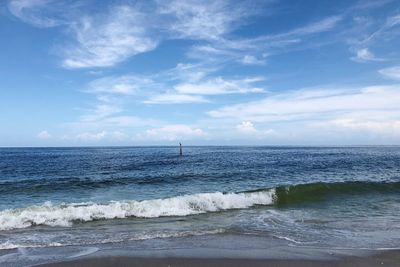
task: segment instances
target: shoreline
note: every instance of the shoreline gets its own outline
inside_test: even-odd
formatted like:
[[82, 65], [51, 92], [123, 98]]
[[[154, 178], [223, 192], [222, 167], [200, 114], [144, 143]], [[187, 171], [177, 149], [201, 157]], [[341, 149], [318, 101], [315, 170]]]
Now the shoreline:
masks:
[[221, 266], [225, 266], [240, 267], [244, 266], [255, 267], [264, 266], [287, 267], [312, 267], [316, 266], [327, 267], [335, 267], [339, 266], [348, 267], [374, 267], [381, 266], [398, 267], [400, 264], [400, 250], [389, 250], [366, 256], [347, 256], [336, 259], [327, 260], [313, 259], [275, 259], [267, 258], [263, 259], [245, 258], [208, 258], [186, 257], [142, 257], [134, 256], [86, 257], [86, 258], [36, 265], [36, 267], [48, 267], [52, 266], [59, 267], [81, 267], [85, 266], [89, 267], [128, 266], [159, 267], [157, 266], [195, 266], [193, 267], [208, 266], [214, 267]]
[[71, 246], [32, 248], [18, 248], [6, 250], [0, 250], [0, 266], [39, 266], [43, 267], [54, 266], [63, 267], [98, 266], [102, 267], [115, 266], [147, 266], [151, 267], [162, 266], [257, 266], [295, 267], [318, 266], [328, 267], [337, 266], [353, 267], [362, 266], [368, 267], [381, 266], [400, 266], [400, 249], [394, 248], [380, 249], [332, 248], [291, 246], [289, 242], [279, 239], [256, 236], [232, 235], [211, 235], [201, 236], [146, 240], [130, 242], [107, 244], [92, 246]]

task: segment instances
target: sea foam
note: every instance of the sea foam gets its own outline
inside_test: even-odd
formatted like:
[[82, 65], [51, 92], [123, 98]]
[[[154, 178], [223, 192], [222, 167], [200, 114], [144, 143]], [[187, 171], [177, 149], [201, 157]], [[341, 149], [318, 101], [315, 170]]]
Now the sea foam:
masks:
[[240, 209], [247, 208], [257, 205], [273, 205], [275, 190], [273, 189], [263, 191], [236, 193], [223, 193], [219, 192], [211, 193], [203, 193], [179, 196], [162, 199], [155, 199], [139, 201], [132, 200], [120, 201], [111, 201], [107, 203], [95, 203], [91, 202], [54, 205], [50, 202], [47, 202], [42, 205], [37, 205], [24, 208], [4, 210], [0, 212], [0, 230], [8, 230], [21, 228], [25, 228], [37, 225], [57, 226], [64, 227], [72, 226], [74, 221], [87, 221], [133, 217], [150, 218], [166, 216], [184, 216], [234, 209]]

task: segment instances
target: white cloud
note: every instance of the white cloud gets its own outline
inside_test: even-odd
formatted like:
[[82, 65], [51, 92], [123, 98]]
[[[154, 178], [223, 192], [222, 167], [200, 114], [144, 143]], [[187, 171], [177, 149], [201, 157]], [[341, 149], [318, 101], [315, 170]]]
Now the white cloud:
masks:
[[259, 101], [254, 101], [233, 105], [229, 105], [209, 112], [210, 118], [203, 121], [201, 125], [206, 125], [213, 137], [217, 136], [221, 141], [225, 137], [221, 135], [234, 125], [235, 133], [231, 131], [229, 137], [234, 140], [258, 143], [297, 144], [397, 144], [400, 136], [400, 84], [392, 86], [374, 86], [359, 88], [339, 88], [325, 87], [304, 89], [282, 93], [273, 94], [269, 92], [269, 96]]
[[257, 131], [254, 126], [252, 122], [250, 121], [242, 121], [241, 123], [236, 126], [236, 128], [240, 133], [249, 134], [253, 134], [257, 133]]
[[263, 100], [223, 107], [209, 112], [210, 116], [216, 118], [234, 118], [242, 120], [247, 120], [263, 122], [278, 122], [298, 120], [323, 120], [327, 118], [335, 117], [335, 115], [353, 111], [387, 110], [391, 109], [398, 110], [400, 101], [400, 86], [374, 86], [357, 89], [342, 89], [304, 90], [294, 91], [284, 94], [279, 94], [265, 98]]
[[119, 113], [126, 111], [126, 101], [132, 101], [133, 95], [140, 96], [144, 94], [148, 94], [152, 91], [157, 90], [157, 84], [150, 78], [131, 75], [124, 75], [122, 76], [110, 76], [97, 79], [89, 83], [84, 91], [84, 92], [96, 95], [97, 103], [94, 108], [87, 110], [85, 114], [81, 115], [78, 122], [74, 123], [69, 123], [70, 126], [81, 126], [86, 125], [87, 127], [95, 125], [102, 125], [104, 127], [113, 125], [116, 126], [127, 126], [142, 125], [144, 120], [134, 116], [115, 116]]
[[144, 77], [140, 77], [132, 75], [126, 75], [124, 76], [114, 76], [101, 78], [90, 82], [88, 87], [87, 92], [98, 94], [114, 94], [127, 95], [131, 95], [145, 88], [153, 85], [153, 81], [149, 78]]
[[295, 28], [286, 32], [276, 34], [257, 37], [253, 39], [244, 40], [240, 43], [236, 43], [236, 46], [243, 47], [251, 47], [255, 44], [259, 45], [264, 42], [266, 47], [287, 45], [292, 44], [298, 43], [301, 39], [299, 38], [316, 34], [329, 31], [336, 27], [339, 22], [344, 18], [338, 15], [339, 16], [333, 16], [327, 17], [323, 19], [309, 24], [301, 27]]
[[398, 15], [391, 16], [387, 18], [386, 25], [388, 27], [392, 27], [396, 26], [400, 24], [400, 14], [396, 14]]
[[[393, 31], [392, 28], [396, 26], [400, 25], [400, 15], [394, 15], [396, 16], [391, 16], [387, 17], [385, 22], [383, 24], [379, 25], [378, 29], [373, 28], [375, 29], [371, 32], [367, 33], [365, 33], [359, 28], [356, 28], [357, 32], [357, 34], [361, 34], [359, 32], [363, 32], [361, 40], [357, 41], [358, 45], [362, 45], [364, 46], [368, 44], [376, 43], [377, 42], [382, 43], [390, 40], [398, 36], [398, 32]], [[392, 31], [388, 34], [386, 34], [390, 31]]]
[[243, 57], [243, 53], [248, 53], [244, 52], [242, 48], [238, 49], [229, 47], [224, 45], [219, 42], [216, 42], [212, 44], [206, 44], [196, 45], [192, 46], [187, 54], [188, 57], [205, 62], [225, 62], [234, 59], [239, 62]]
[[400, 137], [400, 109], [397, 110], [389, 109], [387, 110], [380, 110], [360, 111], [350, 112], [346, 114], [340, 115], [333, 119], [321, 122], [314, 123], [313, 125], [320, 128], [334, 130], [339, 130], [343, 132], [353, 132], [355, 136], [360, 136], [360, 134], [367, 132], [383, 137]]
[[390, 79], [399, 80], [400, 80], [400, 66], [393, 66], [395, 67], [386, 68], [379, 70], [379, 73], [385, 77]]
[[44, 130], [40, 132], [37, 136], [39, 139], [49, 139], [53, 137], [45, 130]]
[[193, 82], [197, 82], [201, 80], [212, 73], [216, 72], [218, 69], [217, 65], [212, 66], [200, 64], [190, 64], [178, 63], [175, 67], [162, 73], [160, 79], [172, 81], [180, 81]]
[[169, 104], [188, 103], [205, 103], [209, 102], [208, 100], [201, 96], [196, 95], [176, 94], [172, 94], [166, 93], [168, 94], [163, 94], [154, 96], [152, 97], [148, 100], [144, 101], [144, 103], [151, 104]]
[[236, 130], [241, 134], [243, 134], [249, 136], [253, 136], [259, 138], [263, 138], [267, 136], [272, 136], [270, 135], [275, 134], [275, 131], [273, 129], [261, 130], [255, 128], [254, 124], [250, 121], [242, 121], [240, 124], [236, 125]]
[[328, 31], [334, 28], [343, 18], [343, 17], [338, 15], [336, 16], [331, 16], [305, 26], [295, 29], [284, 34], [282, 34], [288, 36], [291, 35], [306, 35], [318, 33]]
[[97, 142], [105, 138], [107, 134], [106, 131], [100, 131], [102, 132], [94, 133], [86, 132], [76, 135], [76, 139], [83, 142]]
[[[300, 37], [330, 30], [341, 20], [342, 16], [332, 16], [299, 28], [280, 34], [262, 36], [251, 39], [236, 39], [230, 34], [247, 20], [248, 16], [269, 12], [263, 7], [271, 2], [231, 1], [227, 0], [219, 1], [197, 1], [193, 0], [185, 1], [156, 1], [155, 7], [152, 3], [147, 9], [142, 5], [129, 5], [111, 6], [108, 13], [98, 13], [82, 15], [84, 9], [79, 7], [85, 5], [80, 1], [73, 1], [67, 3], [50, 0], [12, 0], [8, 6], [14, 15], [29, 23], [35, 23], [39, 25], [55, 26], [61, 23], [68, 27], [66, 32], [72, 35], [74, 41], [66, 46], [58, 47], [57, 52], [63, 56], [62, 66], [71, 69], [103, 67], [111, 67], [135, 55], [153, 50], [162, 39], [180, 38], [205, 40], [204, 44], [194, 46], [191, 53], [203, 58], [212, 59], [204, 56], [200, 49], [208, 49], [207, 53], [221, 56], [226, 55], [225, 62], [230, 60], [247, 64], [264, 64], [264, 60], [253, 55], [248, 55], [249, 51], [265, 52], [267, 48], [290, 45], [301, 41]], [[56, 18], [46, 18], [47, 13]]]
[[181, 38], [213, 40], [233, 30], [241, 19], [247, 16], [250, 10], [237, 2], [229, 1], [211, 1], [213, 0], [199, 1], [193, 0], [181, 1], [176, 0], [174, 1], [158, 1], [158, 12], [165, 15], [172, 15], [173, 19], [171, 24], [167, 24], [167, 30], [177, 37]]
[[[400, 32], [398, 27], [400, 24], [400, 15], [390, 16], [385, 17], [385, 12], [376, 17], [370, 13], [369, 10], [358, 9], [356, 4], [354, 8], [359, 10], [355, 12], [351, 9], [349, 9], [352, 18], [353, 24], [348, 24], [347, 27], [339, 34], [344, 38], [341, 40], [350, 45], [350, 51], [355, 55], [349, 59], [357, 62], [380, 61], [389, 61], [394, 58], [398, 54], [396, 49], [392, 49], [397, 45]], [[374, 1], [363, 3], [360, 2], [361, 6], [365, 5], [367, 9], [373, 9], [375, 5], [379, 6], [387, 3], [387, 1]], [[371, 50], [375, 50], [373, 49], [379, 50], [380, 57], [375, 56]]]
[[[336, 27], [343, 18], [342, 16], [331, 16], [302, 27], [295, 28], [286, 32], [276, 34], [264, 35], [253, 38], [241, 39], [229, 37], [219, 38], [208, 43], [192, 46], [192, 49], [189, 51], [188, 56], [195, 59], [212, 62], [222, 62], [233, 61], [240, 62], [244, 64], [265, 64], [264, 60], [248, 54], [250, 50], [253, 53], [260, 53], [264, 55], [263, 57], [289, 51], [288, 47], [296, 45], [295, 49], [300, 49], [300, 44], [304, 43], [305, 39], [320, 33], [329, 31]], [[320, 41], [315, 41], [311, 43], [303, 44], [303, 48], [317, 45]], [[268, 50], [268, 54], [264, 52]]]
[[240, 62], [246, 65], [261, 65], [265, 64], [265, 60], [256, 58], [255, 56], [249, 55], [245, 55]]
[[60, 9], [60, 4], [53, 0], [13, 0], [9, 2], [8, 7], [9, 10], [14, 16], [27, 23], [34, 25], [34, 26], [44, 28], [57, 26], [61, 24], [62, 22], [61, 18], [58, 16], [62, 14], [53, 14], [59, 7]]
[[379, 58], [378, 58], [367, 48], [362, 48], [364, 49], [360, 49], [356, 50], [356, 56], [351, 58], [353, 60], [357, 62], [377, 61], [383, 61], [383, 59]]
[[360, 131], [364, 132], [365, 131], [381, 134], [388, 135], [386, 134], [400, 136], [400, 120], [395, 120], [391, 121], [385, 120], [386, 121], [363, 120], [357, 120], [353, 118], [339, 118], [328, 122], [329, 127], [330, 126], [336, 127], [353, 130]]
[[96, 105], [95, 109], [92, 110], [91, 109], [89, 113], [81, 116], [80, 119], [81, 122], [92, 122], [97, 121], [106, 117], [108, 117], [117, 113], [121, 112], [122, 110], [120, 107], [111, 105], [103, 104], [99, 104], [97, 105]]
[[193, 128], [187, 125], [181, 124], [175, 124], [173, 125], [167, 125], [159, 128], [155, 128], [147, 130], [144, 135], [138, 135], [139, 140], [140, 139], [163, 140], [171, 141], [180, 140], [188, 140], [206, 136], [206, 133], [202, 129], [198, 128]]
[[128, 6], [119, 6], [114, 8], [105, 16], [86, 16], [80, 19], [81, 20], [72, 27], [76, 43], [64, 49], [65, 58], [62, 65], [67, 68], [109, 67], [121, 62], [134, 55], [152, 50], [157, 46], [157, 41], [149, 36], [148, 29], [144, 28], [146, 27], [145, 15], [132, 7]]
[[242, 78], [240, 79], [225, 79], [221, 77], [213, 78], [211, 73], [215, 72], [219, 68], [215, 67], [206, 68], [202, 65], [184, 64], [178, 64], [175, 68], [153, 75], [152, 77], [154, 84], [157, 84], [157, 87], [152, 86], [149, 91], [165, 91], [162, 93], [153, 95], [142, 103], [155, 104], [197, 103], [206, 103], [211, 101], [203, 97], [205, 95], [236, 94], [255, 93], [265, 93], [264, 89], [255, 86], [252, 84], [265, 80], [265, 78], [260, 76]]
[[262, 93], [265, 91], [261, 88], [250, 85], [255, 82], [260, 81], [260, 77], [257, 77], [257, 79], [251, 79], [253, 78], [238, 80], [226, 80], [220, 77], [218, 77], [213, 79], [209, 79], [205, 81], [196, 83], [186, 83], [178, 84], [175, 88], [176, 92], [183, 94], [213, 95], [225, 94], [244, 93]]
[[[102, 130], [104, 131], [96, 132], [86, 132], [80, 133], [74, 136], [72, 139], [77, 141], [85, 143], [98, 142], [105, 140], [110, 141], [115, 141], [119, 142], [120, 141], [128, 140], [129, 136], [125, 133], [121, 131], [113, 131], [109, 132]], [[66, 139], [71, 139], [71, 138], [66, 137], [68, 138]]]

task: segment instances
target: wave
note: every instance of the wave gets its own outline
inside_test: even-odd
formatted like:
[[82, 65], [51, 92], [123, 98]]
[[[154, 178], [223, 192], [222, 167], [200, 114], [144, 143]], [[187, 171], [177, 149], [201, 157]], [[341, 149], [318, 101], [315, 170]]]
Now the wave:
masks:
[[94, 203], [90, 202], [86, 203], [76, 203], [57, 205], [48, 202], [43, 205], [38, 205], [25, 208], [4, 210], [0, 212], [0, 230], [8, 230], [28, 227], [37, 225], [60, 226], [64, 227], [71, 226], [73, 222], [80, 221], [84, 222], [103, 219], [111, 219], [132, 217], [149, 218], [168, 216], [184, 216], [234, 209], [239, 209], [248, 208], [255, 205], [269, 205], [273, 203], [274, 189], [264, 191], [236, 193], [223, 193], [219, 192], [211, 193], [204, 193], [180, 196], [163, 199], [157, 199], [138, 201], [113, 201], [103, 204]]
[[132, 200], [120, 201], [112, 201], [105, 203], [95, 203], [91, 202], [54, 205], [51, 202], [19, 209], [11, 209], [0, 211], [0, 230], [9, 230], [40, 225], [67, 227], [78, 221], [85, 222], [106, 219], [119, 219], [131, 217], [150, 218], [169, 216], [184, 216], [236, 209], [243, 209], [252, 207], [256, 205], [273, 205], [278, 207], [288, 205], [294, 205], [309, 202], [319, 201], [342, 194], [360, 194], [372, 192], [386, 193], [391, 192], [400, 193], [400, 182], [357, 182], [321, 183], [302, 184], [234, 193], [224, 193], [220, 192], [185, 195], [162, 199], [154, 199], [139, 201]]
[[92, 239], [88, 238], [84, 240], [86, 241], [70, 239], [65, 239], [59, 242], [46, 242], [46, 240], [34, 240], [28, 239], [18, 241], [12, 240], [13, 241], [8, 240], [3, 243], [0, 243], [0, 250], [7, 249], [35, 248], [50, 247], [59, 247], [68, 245], [71, 246], [84, 246], [104, 244], [112, 243], [116, 243], [126, 241], [140, 241], [154, 239], [162, 239], [169, 238], [186, 237], [193, 236], [212, 235], [226, 233], [226, 229], [214, 229], [212, 230], [196, 230], [190, 231], [168, 232], [155, 232], [138, 234], [133, 236], [127, 236], [123, 238], [117, 237], [113, 238]]
[[275, 188], [274, 203], [277, 206], [282, 206], [300, 204], [310, 202], [316, 202], [331, 198], [332, 196], [361, 194], [370, 193], [400, 193], [400, 182], [380, 182], [358, 181], [352, 181], [350, 182], [341, 182], [329, 183], [319, 182], [315, 183], [292, 185], [294, 186], [279, 187]]

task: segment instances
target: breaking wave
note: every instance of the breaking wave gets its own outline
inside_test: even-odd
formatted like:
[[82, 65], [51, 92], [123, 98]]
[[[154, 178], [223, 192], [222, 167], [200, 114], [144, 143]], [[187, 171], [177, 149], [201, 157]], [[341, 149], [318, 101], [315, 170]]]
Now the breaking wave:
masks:
[[55, 205], [50, 202], [39, 205], [16, 209], [11, 209], [0, 211], [0, 230], [9, 230], [29, 227], [39, 225], [69, 227], [75, 222], [86, 222], [96, 220], [126, 218], [130, 217], [151, 218], [169, 216], [184, 216], [236, 209], [250, 208], [256, 205], [273, 205], [277, 207], [325, 200], [335, 196], [346, 194], [363, 194], [372, 192], [385, 193], [400, 193], [400, 182], [356, 182], [324, 183], [318, 183], [302, 184], [284, 187], [271, 188], [235, 193], [224, 193], [220, 192], [185, 195], [162, 199], [154, 199], [139, 201], [132, 200], [120, 201], [112, 201], [105, 203], [95, 203], [91, 202], [81, 203], [74, 203]]
[[71, 226], [73, 222], [80, 221], [86, 222], [95, 220], [133, 217], [148, 218], [167, 216], [184, 216], [234, 209], [241, 209], [250, 207], [256, 205], [269, 205], [273, 203], [274, 189], [264, 191], [236, 193], [223, 193], [219, 192], [211, 193], [204, 193], [180, 196], [163, 199], [157, 199], [138, 201], [112, 201], [104, 204], [100, 204], [91, 202], [85, 203], [77, 203], [54, 205], [50, 202], [41, 205], [31, 206], [26, 208], [5, 210], [0, 212], [0, 230], [8, 230], [20, 228], [25, 228], [37, 225], [60, 226], [62, 227]]

